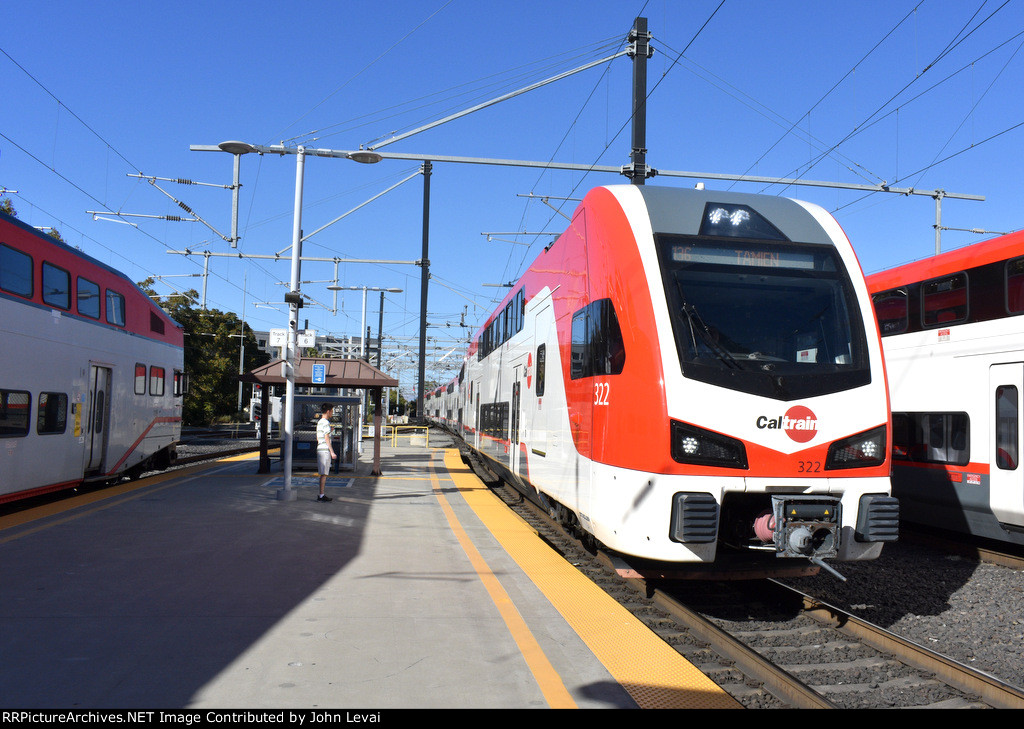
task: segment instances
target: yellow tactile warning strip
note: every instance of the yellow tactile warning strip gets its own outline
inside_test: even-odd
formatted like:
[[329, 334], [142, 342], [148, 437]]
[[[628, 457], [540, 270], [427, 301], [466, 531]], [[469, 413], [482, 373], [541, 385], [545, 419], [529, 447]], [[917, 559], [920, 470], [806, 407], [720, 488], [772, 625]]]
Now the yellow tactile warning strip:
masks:
[[641, 708], [696, 708], [740, 708], [740, 704], [704, 675], [599, 588], [554, 553], [532, 530], [517, 517], [463, 464], [457, 450], [451, 449], [445, 452], [445, 466], [459, 491], [503, 547], [528, 575], [612, 675], [630, 694]]

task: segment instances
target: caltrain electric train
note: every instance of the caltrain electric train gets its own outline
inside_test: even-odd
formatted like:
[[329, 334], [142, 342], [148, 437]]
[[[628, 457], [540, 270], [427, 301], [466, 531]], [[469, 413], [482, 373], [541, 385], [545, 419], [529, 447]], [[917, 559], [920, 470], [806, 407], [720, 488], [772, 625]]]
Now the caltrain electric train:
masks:
[[893, 433], [893, 488], [903, 507], [902, 518], [908, 522], [1024, 546], [1024, 444], [1021, 439], [1024, 432], [1024, 232], [1016, 232], [872, 275], [868, 279], [880, 327], [890, 380]]
[[818, 206], [783, 198], [736, 193], [626, 185], [595, 188], [578, 205], [568, 229], [536, 259], [471, 342], [459, 378], [425, 399], [425, 415], [456, 431], [508, 481], [540, 502], [585, 539], [635, 559], [688, 564], [813, 564], [833, 570], [824, 560], [872, 560], [898, 533], [898, 503], [890, 496], [890, 431], [886, 381], [879, 334], [861, 269], [847, 238], [835, 220]]
[[172, 462], [180, 435], [183, 385], [183, 329], [123, 274], [4, 213], [0, 213], [0, 503], [92, 482], [109, 482], [153, 468], [164, 468]]

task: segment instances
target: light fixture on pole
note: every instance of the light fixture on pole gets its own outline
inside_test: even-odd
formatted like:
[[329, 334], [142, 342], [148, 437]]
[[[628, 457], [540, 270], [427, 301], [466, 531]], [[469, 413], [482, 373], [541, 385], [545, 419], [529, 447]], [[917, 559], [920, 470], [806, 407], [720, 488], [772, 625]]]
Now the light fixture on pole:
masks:
[[238, 235], [238, 212], [240, 181], [240, 159], [241, 155], [258, 151], [252, 145], [238, 141], [226, 141], [217, 145], [220, 149], [233, 155], [232, 214], [232, 224], [230, 244], [232, 248], [237, 247]]
[[347, 158], [362, 164], [374, 164], [379, 162], [384, 158], [379, 153], [367, 150], [357, 150], [346, 155]]

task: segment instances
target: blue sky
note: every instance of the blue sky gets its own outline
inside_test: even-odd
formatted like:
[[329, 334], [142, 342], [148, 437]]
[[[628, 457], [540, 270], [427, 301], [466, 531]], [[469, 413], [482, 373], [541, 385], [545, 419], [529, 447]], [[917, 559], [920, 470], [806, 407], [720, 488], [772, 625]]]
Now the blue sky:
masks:
[[[138, 217], [96, 221], [87, 211], [106, 210], [152, 216], [185, 214], [175, 202], [137, 174], [229, 185], [232, 171], [228, 154], [190, 151], [190, 146], [240, 141], [353, 150], [618, 51], [637, 14], [647, 16], [656, 52], [649, 64], [648, 161], [654, 168], [900, 186], [985, 196], [985, 201], [943, 200], [943, 226], [1008, 232], [1024, 226], [1019, 152], [1024, 144], [1024, 2], [1018, 0], [753, 1], [749, 0], [518, 0], [392, 0], [333, 2], [100, 2], [7, 3], [0, 35], [0, 180], [24, 221], [58, 228], [67, 241], [139, 280], [159, 274], [161, 294], [202, 285], [203, 258], [167, 254], [167, 250], [233, 251], [209, 226]], [[528, 194], [578, 198], [593, 186], [626, 182], [618, 175], [435, 163], [431, 179], [429, 332], [435, 358], [465, 339], [462, 317], [475, 328], [502, 290], [484, 285], [514, 280], [551, 237], [488, 238], [484, 233], [561, 230], [565, 219]], [[628, 163], [631, 62], [622, 58], [385, 147], [381, 151], [610, 165]], [[810, 200], [833, 212], [852, 240], [866, 273], [924, 257], [935, 250], [933, 198], [707, 180], [706, 187], [778, 194]], [[304, 256], [406, 260], [420, 259], [422, 178], [417, 176], [308, 240]], [[295, 156], [251, 155], [242, 158], [239, 252], [289, 255], [296, 171]], [[343, 160], [306, 159], [302, 229], [310, 233], [417, 171], [419, 164], [391, 159], [370, 167]], [[206, 301], [211, 308], [241, 312], [257, 330], [284, 326], [288, 262], [211, 258]], [[402, 288], [385, 303], [385, 333], [416, 348], [420, 269], [409, 265], [347, 264], [339, 270], [340, 285]], [[332, 314], [332, 263], [303, 264], [303, 291], [315, 299], [301, 313], [318, 332], [356, 335], [361, 323], [361, 292], [345, 292]], [[224, 235], [230, 234], [230, 192], [223, 188], [156, 182]], [[942, 232], [942, 249], [964, 246], [986, 236], [950, 229]], [[661, 177], [648, 183], [689, 187], [699, 180]], [[376, 331], [378, 295], [370, 294], [367, 318]]]

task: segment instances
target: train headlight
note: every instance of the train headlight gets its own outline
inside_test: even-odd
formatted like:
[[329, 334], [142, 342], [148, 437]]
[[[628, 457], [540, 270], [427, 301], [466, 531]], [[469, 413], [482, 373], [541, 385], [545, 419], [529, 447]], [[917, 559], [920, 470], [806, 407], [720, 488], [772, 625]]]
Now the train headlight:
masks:
[[750, 238], [764, 240], [787, 241], [787, 237], [762, 215], [748, 206], [741, 204], [708, 202], [705, 208], [700, 230], [700, 236]]
[[837, 469], [867, 467], [881, 465], [886, 459], [886, 426], [876, 428], [832, 443], [829, 449], [826, 461], [826, 469]]
[[746, 449], [741, 441], [677, 421], [671, 421], [671, 456], [678, 463], [747, 469]]

